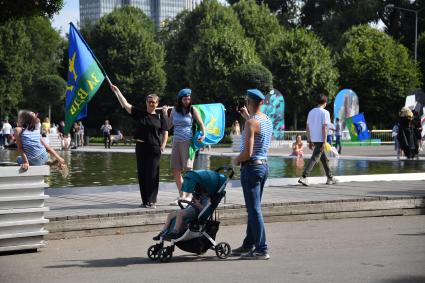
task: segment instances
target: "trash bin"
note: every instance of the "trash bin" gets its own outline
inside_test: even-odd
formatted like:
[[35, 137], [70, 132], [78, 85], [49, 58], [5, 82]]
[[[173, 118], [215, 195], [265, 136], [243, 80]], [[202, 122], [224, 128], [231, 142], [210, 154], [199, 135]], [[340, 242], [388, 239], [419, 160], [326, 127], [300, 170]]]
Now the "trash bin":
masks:
[[86, 135], [84, 137], [84, 146], [88, 146], [89, 145], [89, 141], [90, 137]]

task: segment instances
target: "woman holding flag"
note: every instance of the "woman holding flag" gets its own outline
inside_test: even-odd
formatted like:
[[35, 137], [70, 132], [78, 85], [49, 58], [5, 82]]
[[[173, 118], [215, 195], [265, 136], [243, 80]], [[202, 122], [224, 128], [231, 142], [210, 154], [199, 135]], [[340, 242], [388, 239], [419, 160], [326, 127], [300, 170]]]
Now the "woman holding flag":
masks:
[[191, 105], [191, 89], [186, 88], [179, 91], [177, 100], [177, 104], [171, 112], [170, 116], [168, 117], [168, 106], [163, 106], [163, 112], [168, 121], [169, 128], [174, 127], [174, 133], [171, 157], [171, 166], [174, 178], [179, 194], [179, 198], [174, 202], [171, 204], [177, 205], [179, 199], [191, 201], [191, 194], [186, 192], [182, 192], [181, 188], [183, 181], [182, 173], [185, 171], [192, 170], [193, 166], [193, 161], [189, 156], [189, 148], [192, 142], [193, 134], [192, 126], [194, 119], [199, 126], [202, 134], [198, 139], [198, 142], [202, 142], [205, 138], [205, 134], [206, 132], [204, 124], [198, 111]]
[[159, 102], [159, 97], [154, 94], [149, 94], [146, 98], [146, 111], [140, 109], [129, 104], [118, 88], [111, 84], [111, 89], [116, 95], [121, 105], [137, 122], [137, 127], [133, 134], [136, 141], [136, 152], [137, 166], [139, 185], [142, 201], [141, 207], [152, 208], [156, 208], [157, 197], [159, 184], [159, 173], [160, 157], [166, 145], [168, 137], [167, 123], [163, 115], [156, 114], [155, 110]]

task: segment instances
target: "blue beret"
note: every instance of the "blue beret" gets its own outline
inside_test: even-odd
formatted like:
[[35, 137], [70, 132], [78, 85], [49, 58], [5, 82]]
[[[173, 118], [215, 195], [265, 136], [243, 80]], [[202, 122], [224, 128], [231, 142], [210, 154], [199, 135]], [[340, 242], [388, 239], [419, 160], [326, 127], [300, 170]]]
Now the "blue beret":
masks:
[[247, 92], [247, 96], [250, 98], [257, 100], [264, 100], [265, 98], [265, 97], [261, 91], [257, 89], [248, 89]]
[[180, 90], [178, 94], [178, 97], [183, 97], [192, 95], [191, 94], [191, 89], [189, 88], [185, 88], [181, 90]]

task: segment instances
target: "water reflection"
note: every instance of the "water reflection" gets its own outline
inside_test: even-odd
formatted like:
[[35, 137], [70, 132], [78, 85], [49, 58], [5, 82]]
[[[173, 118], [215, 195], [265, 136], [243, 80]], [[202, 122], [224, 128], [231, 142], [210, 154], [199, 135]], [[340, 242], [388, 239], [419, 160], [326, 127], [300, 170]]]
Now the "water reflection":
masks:
[[[63, 178], [57, 171], [53, 169], [47, 181], [51, 187], [84, 186], [117, 185], [132, 184], [137, 184], [137, 174], [135, 153], [115, 153], [111, 152], [101, 153], [87, 153], [66, 151], [60, 153], [69, 165], [70, 173], [67, 178]], [[381, 161], [373, 160], [357, 160], [335, 159], [331, 158], [329, 164], [335, 175], [339, 176], [346, 175], [381, 174], [423, 172], [425, 171], [425, 162], [420, 160]], [[291, 158], [273, 157], [269, 157], [269, 178], [296, 177], [300, 176], [308, 160]], [[207, 154], [200, 154], [198, 158], [195, 162], [195, 169], [215, 169], [222, 166], [232, 166], [232, 157], [215, 156], [211, 156]], [[170, 171], [170, 157], [167, 155], [162, 155], [160, 162], [160, 182], [172, 182], [172, 175]], [[17, 151], [5, 150], [0, 152], [0, 160], [5, 162], [16, 161]], [[321, 165], [314, 167], [311, 176], [325, 176]], [[235, 178], [240, 178], [240, 171], [238, 167], [235, 171]]]

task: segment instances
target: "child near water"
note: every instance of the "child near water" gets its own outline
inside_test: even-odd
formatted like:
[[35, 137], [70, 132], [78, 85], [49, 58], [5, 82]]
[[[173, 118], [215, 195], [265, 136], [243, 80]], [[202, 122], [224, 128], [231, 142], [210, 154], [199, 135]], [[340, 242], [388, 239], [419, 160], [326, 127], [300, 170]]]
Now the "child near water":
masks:
[[[49, 166], [57, 165], [62, 174], [66, 176], [68, 171], [68, 169], [63, 158], [56, 153], [42, 138], [39, 130], [36, 129], [37, 121], [37, 117], [32, 111], [22, 110], [18, 114], [18, 120], [15, 135], [18, 149], [21, 154], [17, 159], [17, 163], [21, 165], [22, 170], [26, 171], [30, 166], [51, 165]], [[49, 161], [49, 154], [53, 155], [55, 159], [53, 161]]]

